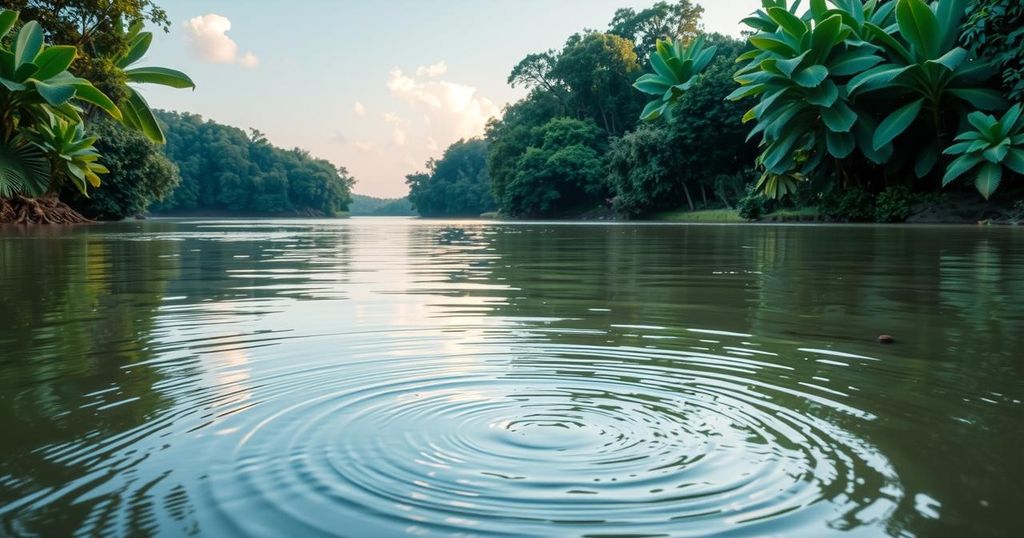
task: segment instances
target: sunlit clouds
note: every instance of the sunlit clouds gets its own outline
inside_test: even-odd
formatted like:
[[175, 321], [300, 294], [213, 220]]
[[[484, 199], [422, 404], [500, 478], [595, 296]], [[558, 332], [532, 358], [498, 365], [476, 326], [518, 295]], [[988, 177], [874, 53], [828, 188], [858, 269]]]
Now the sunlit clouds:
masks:
[[361, 117], [365, 117], [367, 112], [365, 107], [362, 103], [357, 101], [354, 105], [353, 110], [356, 116]]
[[232, 23], [228, 18], [214, 13], [194, 17], [183, 24], [186, 39], [194, 55], [204, 61], [217, 64], [237, 64], [250, 69], [258, 67], [259, 63], [259, 58], [249, 50], [241, 54], [239, 45], [226, 33], [232, 29]]

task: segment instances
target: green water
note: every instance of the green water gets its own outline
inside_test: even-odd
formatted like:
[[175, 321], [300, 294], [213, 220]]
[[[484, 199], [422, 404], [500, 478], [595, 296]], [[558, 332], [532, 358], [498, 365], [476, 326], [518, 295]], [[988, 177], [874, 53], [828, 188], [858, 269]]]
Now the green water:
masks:
[[[516, 224], [355, 219], [344, 221], [160, 221], [65, 228], [4, 228], [0, 239], [0, 535], [415, 536], [1016, 536], [1024, 517], [1024, 233], [1017, 229]], [[883, 332], [897, 338], [891, 347], [875, 342]]]

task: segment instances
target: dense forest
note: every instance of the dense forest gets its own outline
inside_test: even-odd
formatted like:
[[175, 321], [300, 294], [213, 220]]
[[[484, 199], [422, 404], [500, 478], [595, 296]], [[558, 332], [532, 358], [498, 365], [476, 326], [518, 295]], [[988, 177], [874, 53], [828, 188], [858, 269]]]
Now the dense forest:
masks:
[[[488, 125], [485, 138], [489, 186], [500, 212], [511, 217], [574, 217], [599, 210], [625, 218], [646, 218], [675, 210], [726, 209], [745, 219], [773, 217], [817, 220], [898, 222], [929, 211], [941, 220], [976, 219], [1019, 220], [1024, 210], [1019, 174], [1024, 173], [1024, 120], [1018, 105], [1024, 93], [1024, 6], [1018, 0], [901, 0], [861, 2], [811, 1], [808, 8], [783, 0], [763, 0], [764, 8], [743, 21], [749, 33], [743, 41], [702, 31], [702, 7], [688, 0], [641, 9], [620, 9], [603, 32], [588, 30], [569, 37], [562, 49], [527, 55], [512, 71], [507, 82], [530, 92]], [[410, 176], [411, 194], [422, 214], [436, 216], [466, 213], [470, 206], [447, 207], [439, 197], [476, 199], [477, 184], [418, 174]], [[431, 166], [444, 169], [447, 154]]]
[[497, 206], [491, 192], [491, 183], [487, 168], [487, 142], [480, 139], [458, 141], [447, 149], [441, 159], [429, 161], [426, 165], [427, 171], [409, 175], [406, 179], [410, 190], [408, 198], [419, 214], [426, 217], [463, 216], [478, 216], [484, 213], [495, 211]]
[[351, 189], [354, 181], [347, 171], [321, 159], [316, 159], [301, 149], [284, 150], [269, 143], [263, 134], [255, 130], [246, 131], [204, 120], [196, 115], [160, 111], [156, 114], [167, 132], [166, 154], [180, 169], [180, 182], [167, 198], [151, 207], [154, 213], [213, 212], [314, 216], [334, 216], [346, 211], [351, 201]]

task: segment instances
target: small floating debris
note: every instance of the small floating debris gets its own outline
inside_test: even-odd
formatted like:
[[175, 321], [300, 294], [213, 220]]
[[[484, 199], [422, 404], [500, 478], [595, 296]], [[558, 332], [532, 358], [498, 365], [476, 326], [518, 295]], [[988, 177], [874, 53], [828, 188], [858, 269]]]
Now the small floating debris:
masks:
[[882, 344], [891, 344], [895, 343], [895, 339], [892, 335], [883, 334], [878, 337], [878, 342]]

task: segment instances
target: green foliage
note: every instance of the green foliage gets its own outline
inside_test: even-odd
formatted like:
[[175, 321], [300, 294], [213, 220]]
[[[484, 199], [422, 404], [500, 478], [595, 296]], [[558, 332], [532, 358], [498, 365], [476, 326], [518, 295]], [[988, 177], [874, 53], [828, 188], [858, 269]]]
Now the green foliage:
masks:
[[738, 206], [739, 215], [744, 219], [750, 221], [760, 220], [765, 215], [771, 211], [770, 207], [771, 201], [755, 189], [751, 189], [746, 196], [739, 201]]
[[648, 103], [641, 113], [641, 120], [652, 121], [671, 113], [673, 105], [677, 103], [682, 95], [696, 84], [702, 72], [709, 66], [717, 51], [717, 47], [704, 48], [704, 39], [698, 38], [689, 44], [685, 44], [681, 41], [664, 40], [658, 41], [656, 50], [650, 57], [650, 63], [655, 72], [643, 75], [634, 83], [634, 87], [643, 93], [655, 96], [654, 100]]
[[41, 124], [37, 126], [35, 131], [30, 132], [26, 135], [51, 158], [51, 174], [61, 179], [67, 180], [85, 196], [89, 186], [95, 188], [100, 186], [100, 174], [107, 174], [110, 170], [98, 162], [100, 155], [94, 146], [97, 138], [86, 135], [84, 124], [53, 118], [49, 125]]
[[179, 89], [195, 88], [195, 84], [188, 75], [176, 70], [160, 67], [135, 67], [147, 53], [153, 40], [153, 33], [143, 31], [142, 21], [138, 21], [125, 33], [122, 41], [127, 44], [127, 48], [110, 53], [107, 59], [123, 72], [124, 78], [118, 79], [121, 85], [120, 94], [124, 96], [117, 104], [126, 125], [141, 132], [152, 141], [161, 144], [165, 143], [165, 136], [150, 106], [139, 91], [128, 83], [137, 84], [154, 84]]
[[497, 207], [492, 194], [491, 183], [487, 168], [487, 142], [481, 139], [470, 139], [457, 142], [448, 148], [440, 160], [427, 162], [428, 173], [418, 173], [407, 176], [407, 183], [410, 188], [409, 199], [421, 216], [429, 217], [456, 216], [478, 216], [486, 212], [494, 211]]
[[919, 198], [909, 187], [902, 185], [887, 189], [878, 195], [875, 202], [875, 221], [882, 223], [896, 223], [905, 222], [913, 213], [913, 209], [919, 203]]
[[819, 208], [822, 214], [834, 221], [843, 222], [873, 222], [876, 216], [875, 200], [864, 190], [856, 188], [844, 190], [834, 190], [822, 197]]
[[624, 8], [617, 10], [609, 27], [608, 33], [620, 36], [633, 42], [638, 50], [646, 51], [654, 49], [658, 40], [665, 39], [688, 41], [697, 38], [700, 33], [700, 21], [705, 8], [688, 0], [680, 0], [673, 4], [664, 1], [658, 2], [649, 8], [637, 11], [632, 8]]
[[333, 216], [346, 210], [351, 201], [351, 188], [354, 182], [345, 169], [337, 167], [327, 161], [313, 158], [306, 152], [298, 149], [285, 150], [272, 146], [258, 130], [247, 133], [239, 129], [203, 120], [199, 115], [159, 112], [155, 115], [165, 126], [167, 141], [165, 149], [168, 157], [178, 166], [181, 174], [181, 183], [165, 201], [153, 207], [154, 212], [229, 212], [323, 216]]
[[[598, 204], [606, 198], [604, 154], [607, 150], [607, 140], [603, 132], [593, 121], [568, 118], [556, 118], [536, 127], [511, 124], [504, 124], [513, 117], [491, 126], [489, 137], [497, 147], [490, 154], [489, 165], [495, 197], [504, 212], [515, 217], [533, 217], [550, 216], [562, 210], [571, 210]], [[509, 136], [498, 137], [495, 133], [513, 131]]]
[[406, 198], [389, 199], [387, 198], [379, 198], [357, 194], [353, 194], [349, 212], [353, 216], [376, 216], [380, 217], [391, 216], [415, 216], [417, 213], [411, 202]]
[[44, 193], [48, 188], [51, 181], [50, 163], [45, 153], [37, 146], [22, 136], [18, 136], [7, 142], [0, 141], [0, 198], [9, 198], [19, 194], [25, 194]]
[[1011, 101], [1024, 101], [1024, 4], [1019, 0], [973, 0], [969, 5], [969, 16], [963, 26], [962, 43], [980, 58], [1000, 67], [1003, 89]]
[[1000, 185], [1005, 169], [1012, 173], [1024, 175], [1024, 106], [1017, 104], [998, 120], [994, 117], [980, 112], [975, 112], [967, 117], [974, 129], [963, 132], [956, 139], [957, 143], [946, 149], [944, 153], [959, 156], [950, 166], [942, 184], [947, 185], [965, 174], [973, 173], [976, 188], [987, 200]]
[[718, 35], [704, 36], [704, 41], [720, 53], [705, 69], [704, 75], [696, 78], [686, 91], [665, 105], [670, 112], [662, 122], [649, 122], [637, 130], [613, 141], [609, 155], [609, 181], [615, 195], [615, 206], [618, 211], [629, 216], [645, 216], [657, 211], [677, 209], [685, 199], [692, 210], [697, 208], [696, 193], [703, 202], [710, 190], [726, 207], [738, 198], [735, 193], [745, 190], [745, 179], [730, 189], [719, 189], [716, 183], [720, 176], [735, 178], [747, 169], [753, 157], [752, 146], [744, 142], [745, 131], [740, 120], [743, 113], [743, 106], [724, 100], [734, 87], [732, 76], [734, 61], [743, 46], [739, 41]]
[[758, 32], [748, 40], [754, 49], [739, 58], [747, 64], [736, 73], [736, 80], [742, 85], [729, 97], [736, 100], [757, 96], [759, 103], [744, 116], [744, 121], [758, 122], [749, 137], [762, 136], [759, 164], [766, 172], [761, 184], [775, 197], [788, 195], [803, 177], [814, 175], [827, 154], [837, 159], [844, 159], [852, 155], [859, 145], [866, 156], [883, 162], [893, 151], [888, 144], [876, 150], [874, 144], [864, 144], [865, 135], [875, 130], [871, 120], [856, 111], [846, 88], [850, 80], [883, 62], [878, 47], [863, 40], [870, 24], [886, 26], [891, 22], [892, 5], [876, 8], [875, 3], [840, 2], [849, 6], [827, 9], [824, 0], [812, 2], [810, 10], [799, 16], [793, 12], [799, 4], [787, 9], [787, 0], [764, 0], [765, 10], [743, 21]]
[[921, 0], [869, 1], [813, 0], [806, 12], [798, 12], [799, 1], [790, 8], [788, 0], [762, 0], [765, 8], [743, 22], [757, 31], [749, 40], [754, 49], [740, 58], [748, 63], [735, 76], [741, 87], [730, 97], [737, 99], [757, 96], [758, 104], [747, 113], [744, 120], [757, 122], [750, 136], [760, 136], [762, 152], [758, 162], [766, 171], [761, 184], [772, 197], [793, 194], [808, 179], [834, 182], [852, 173], [863, 178], [880, 175], [877, 167], [902, 176], [912, 173], [921, 178], [929, 177], [940, 163], [942, 149], [965, 116], [975, 110], [1002, 110], [1008, 105], [1002, 95], [987, 86], [994, 73], [990, 62], [975, 59], [967, 49], [958, 46], [967, 0], [938, 0], [929, 4]]
[[102, 188], [93, 191], [88, 198], [66, 188], [61, 196], [77, 211], [88, 218], [106, 220], [118, 220], [145, 213], [147, 209], [153, 202], [162, 200], [178, 185], [180, 178], [177, 167], [167, 159], [160, 147], [138, 132], [108, 120], [96, 120], [88, 125], [89, 130], [99, 138], [95, 148], [104, 156], [104, 163], [111, 172], [105, 177]]

